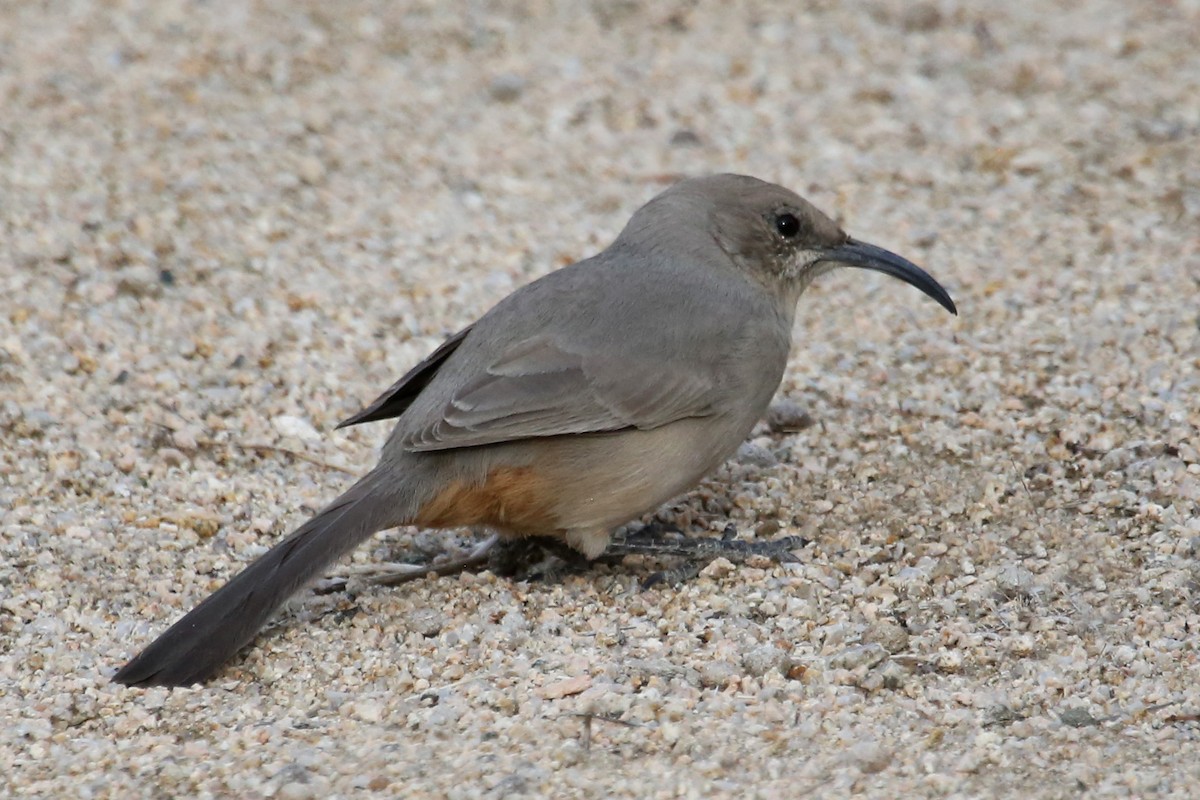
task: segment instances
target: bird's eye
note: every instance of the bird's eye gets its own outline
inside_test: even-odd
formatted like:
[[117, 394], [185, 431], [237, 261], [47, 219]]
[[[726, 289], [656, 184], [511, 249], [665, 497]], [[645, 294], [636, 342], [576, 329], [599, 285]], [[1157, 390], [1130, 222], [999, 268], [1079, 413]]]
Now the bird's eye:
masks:
[[789, 239], [797, 235], [800, 229], [800, 223], [796, 216], [790, 213], [785, 212], [775, 216], [774, 223], [776, 230], [784, 237]]

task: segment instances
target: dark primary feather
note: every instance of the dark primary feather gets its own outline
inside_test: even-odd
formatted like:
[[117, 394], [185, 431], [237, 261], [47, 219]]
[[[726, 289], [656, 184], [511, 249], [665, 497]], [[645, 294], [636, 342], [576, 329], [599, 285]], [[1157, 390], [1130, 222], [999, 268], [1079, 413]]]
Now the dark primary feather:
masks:
[[363, 423], [397, 417], [402, 414], [427, 385], [442, 365], [456, 350], [474, 326], [467, 326], [444, 342], [427, 357], [398, 380], [367, 407], [338, 424], [337, 429]]

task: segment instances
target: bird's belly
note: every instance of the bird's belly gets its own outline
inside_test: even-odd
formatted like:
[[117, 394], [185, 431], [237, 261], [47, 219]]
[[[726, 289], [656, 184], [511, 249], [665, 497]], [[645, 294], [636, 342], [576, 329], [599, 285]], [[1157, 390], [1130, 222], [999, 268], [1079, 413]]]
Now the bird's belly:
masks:
[[479, 448], [438, 453], [408, 454], [411, 463], [398, 467], [413, 475], [424, 474], [426, 485], [434, 487], [411, 520], [422, 527], [488, 526], [510, 536], [546, 535], [559, 537], [592, 558], [607, 546], [610, 531], [686, 491], [733, 454], [750, 431], [755, 420], [708, 417], [681, 420], [659, 428], [529, 439]]
[[699, 480], [734, 453], [749, 431], [748, 425], [715, 424], [712, 418], [682, 420], [654, 430], [630, 430], [612, 433], [562, 437], [542, 443], [534, 467], [557, 490], [553, 505], [553, 513], [560, 528], [570, 530], [609, 530], [653, 509], [697, 484]]

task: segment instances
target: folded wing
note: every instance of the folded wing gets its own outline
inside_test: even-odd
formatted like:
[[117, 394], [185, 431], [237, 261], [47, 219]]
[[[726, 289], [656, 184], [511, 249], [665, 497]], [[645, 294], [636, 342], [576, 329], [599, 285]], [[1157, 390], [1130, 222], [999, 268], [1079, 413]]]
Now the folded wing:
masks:
[[445, 341], [426, 358], [398, 380], [366, 408], [339, 423], [336, 427], [339, 429], [362, 423], [397, 417], [401, 415], [434, 377], [447, 359], [454, 353], [473, 327], [469, 325]]
[[401, 444], [412, 451], [431, 451], [484, 445], [529, 438], [611, 431], [629, 428], [652, 429], [682, 418], [712, 414], [718, 385], [711, 372], [701, 370], [695, 362], [673, 364], [628, 357], [615, 358], [570, 348], [544, 337], [535, 337], [513, 345], [477, 377], [465, 383], [442, 409], [439, 417], [404, 436]]

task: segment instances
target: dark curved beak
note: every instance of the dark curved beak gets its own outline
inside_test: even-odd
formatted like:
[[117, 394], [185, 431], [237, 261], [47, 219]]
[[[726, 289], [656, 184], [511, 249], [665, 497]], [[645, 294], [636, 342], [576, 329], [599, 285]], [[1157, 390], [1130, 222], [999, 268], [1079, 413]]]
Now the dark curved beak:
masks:
[[935, 300], [950, 313], [957, 315], [956, 306], [946, 290], [931, 276], [921, 268], [901, 256], [879, 247], [867, 243], [848, 238], [843, 244], [828, 249], [819, 261], [877, 271], [897, 278], [915, 287]]

